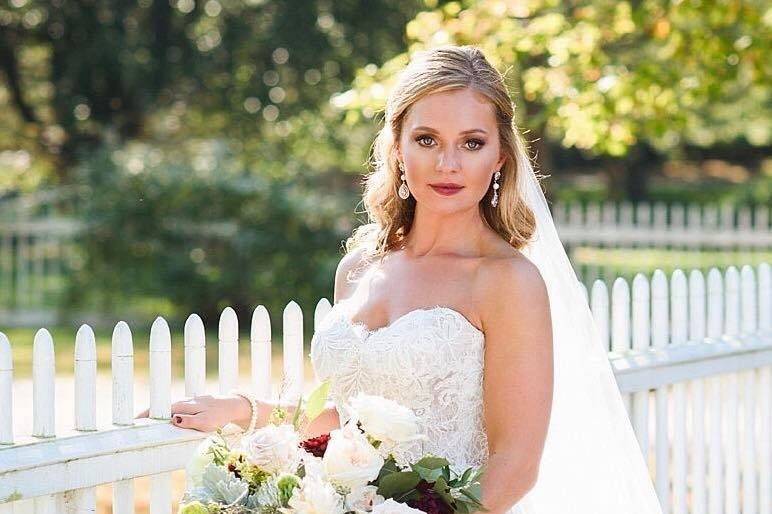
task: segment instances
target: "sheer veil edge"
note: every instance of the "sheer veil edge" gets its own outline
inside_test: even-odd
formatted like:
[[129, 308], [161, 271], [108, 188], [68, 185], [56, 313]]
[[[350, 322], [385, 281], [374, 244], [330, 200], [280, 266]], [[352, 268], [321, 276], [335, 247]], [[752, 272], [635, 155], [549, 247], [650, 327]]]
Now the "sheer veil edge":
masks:
[[521, 514], [662, 514], [662, 510], [645, 460], [620, 394], [605, 348], [602, 343], [584, 292], [559, 238], [539, 180], [531, 164], [527, 162], [520, 165], [518, 172], [519, 188], [536, 217], [536, 231], [532, 240], [522, 251], [537, 266], [547, 286], [553, 330], [554, 388], [551, 418], [536, 484], [509, 512]]

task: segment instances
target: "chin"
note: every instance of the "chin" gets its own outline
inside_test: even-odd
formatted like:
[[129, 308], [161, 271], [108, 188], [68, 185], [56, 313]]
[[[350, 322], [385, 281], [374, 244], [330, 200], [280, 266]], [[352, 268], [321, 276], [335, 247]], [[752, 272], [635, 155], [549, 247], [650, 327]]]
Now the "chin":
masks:
[[446, 198], [438, 201], [435, 197], [424, 201], [416, 200], [425, 208], [433, 212], [446, 213], [455, 213], [473, 209], [475, 209], [477, 204], [472, 204], [460, 198]]

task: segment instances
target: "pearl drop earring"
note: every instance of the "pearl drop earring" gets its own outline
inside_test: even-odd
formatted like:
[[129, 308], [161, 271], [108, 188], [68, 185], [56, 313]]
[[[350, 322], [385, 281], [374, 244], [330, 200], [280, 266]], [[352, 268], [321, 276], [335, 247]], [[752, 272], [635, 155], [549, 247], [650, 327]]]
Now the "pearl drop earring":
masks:
[[491, 201], [491, 206], [496, 207], [498, 203], [498, 190], [500, 187], [499, 183], [497, 182], [501, 175], [501, 171], [496, 171], [494, 175], [494, 179], [493, 186], [494, 193], [493, 197]]
[[398, 166], [401, 173], [400, 179], [403, 181], [398, 191], [398, 194], [401, 199], [405, 200], [409, 197], [410, 193], [409, 189], [406, 182], [406, 176], [404, 172], [405, 170], [403, 163], [399, 162]]

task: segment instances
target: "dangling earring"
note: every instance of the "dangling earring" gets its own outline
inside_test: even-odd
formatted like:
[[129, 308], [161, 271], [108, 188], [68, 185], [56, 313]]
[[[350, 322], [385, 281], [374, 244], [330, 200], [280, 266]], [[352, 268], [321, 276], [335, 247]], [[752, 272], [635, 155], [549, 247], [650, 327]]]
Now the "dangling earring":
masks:
[[498, 201], [498, 190], [500, 187], [499, 183], [497, 182], [501, 175], [500, 171], [496, 171], [494, 175], [494, 180], [493, 187], [494, 193], [493, 197], [491, 201], [491, 205], [496, 208]]
[[409, 189], [406, 182], [406, 176], [404, 172], [405, 171], [403, 163], [399, 162], [398, 166], [401, 173], [400, 179], [403, 181], [398, 191], [398, 194], [401, 199], [405, 200], [409, 197], [410, 193]]

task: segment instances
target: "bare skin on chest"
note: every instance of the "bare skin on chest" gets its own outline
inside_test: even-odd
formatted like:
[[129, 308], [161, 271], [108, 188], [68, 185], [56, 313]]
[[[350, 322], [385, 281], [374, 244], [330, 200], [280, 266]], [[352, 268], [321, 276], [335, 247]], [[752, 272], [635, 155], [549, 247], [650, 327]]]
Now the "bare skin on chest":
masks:
[[414, 310], [434, 307], [438, 305], [448, 307], [459, 312], [477, 326], [481, 325], [480, 320], [474, 309], [474, 282], [477, 271], [484, 257], [428, 256], [410, 259], [404, 256], [402, 252], [396, 251], [384, 258], [383, 262], [374, 261], [368, 269], [361, 271], [351, 279], [353, 292], [346, 300], [357, 306], [352, 309], [352, 322], [364, 324], [369, 330], [376, 330], [390, 325], [400, 317]]

